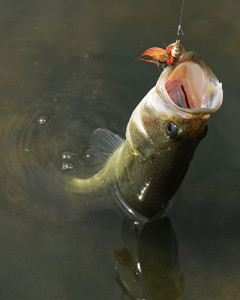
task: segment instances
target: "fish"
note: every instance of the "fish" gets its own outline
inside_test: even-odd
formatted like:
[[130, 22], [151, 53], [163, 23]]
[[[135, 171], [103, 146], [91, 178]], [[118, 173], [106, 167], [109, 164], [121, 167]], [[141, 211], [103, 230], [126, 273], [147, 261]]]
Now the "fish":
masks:
[[93, 134], [92, 143], [95, 153], [99, 151], [99, 156], [104, 162], [103, 167], [92, 177], [84, 179], [72, 177], [67, 186], [69, 192], [82, 194], [94, 192], [111, 184], [115, 186], [120, 204], [128, 214], [137, 219], [142, 217], [147, 220], [157, 216], [161, 217], [169, 206], [170, 201], [178, 189], [187, 171], [196, 149], [202, 139], [206, 136], [207, 128], [207, 121], [211, 114], [215, 113], [222, 105], [223, 97], [222, 83], [218, 80], [205, 61], [196, 53], [188, 50], [174, 65], [167, 65], [162, 72], [156, 84], [139, 103], [132, 113], [126, 128], [126, 140], [105, 129], [98, 130]]

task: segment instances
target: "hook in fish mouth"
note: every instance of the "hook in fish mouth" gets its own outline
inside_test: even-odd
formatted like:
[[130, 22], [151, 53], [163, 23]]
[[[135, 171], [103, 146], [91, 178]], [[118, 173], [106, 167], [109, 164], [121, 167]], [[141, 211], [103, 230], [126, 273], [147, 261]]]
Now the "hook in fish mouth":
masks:
[[174, 106], [175, 110], [178, 110], [192, 114], [200, 114], [205, 115], [210, 114], [218, 110], [222, 103], [223, 94], [222, 85], [200, 57], [191, 54], [190, 58], [179, 62], [174, 68], [171, 68], [162, 73], [157, 84], [157, 92], [161, 94], [166, 102], [170, 105]]

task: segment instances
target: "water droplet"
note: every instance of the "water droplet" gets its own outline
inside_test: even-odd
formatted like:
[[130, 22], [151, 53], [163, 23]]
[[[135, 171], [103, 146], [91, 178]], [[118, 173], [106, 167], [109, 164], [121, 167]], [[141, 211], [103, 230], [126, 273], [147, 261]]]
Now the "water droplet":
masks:
[[72, 170], [73, 168], [73, 164], [71, 163], [62, 163], [62, 169], [65, 170]]
[[26, 152], [30, 152], [31, 150], [27, 148], [25, 148], [24, 151]]
[[90, 159], [91, 157], [92, 156], [88, 153], [84, 155], [84, 159]]
[[48, 118], [46, 117], [48, 116], [43, 115], [39, 117], [38, 122], [39, 125], [45, 125], [46, 123]]
[[75, 154], [71, 152], [67, 151], [66, 151], [62, 153], [62, 158], [66, 160], [70, 160]]

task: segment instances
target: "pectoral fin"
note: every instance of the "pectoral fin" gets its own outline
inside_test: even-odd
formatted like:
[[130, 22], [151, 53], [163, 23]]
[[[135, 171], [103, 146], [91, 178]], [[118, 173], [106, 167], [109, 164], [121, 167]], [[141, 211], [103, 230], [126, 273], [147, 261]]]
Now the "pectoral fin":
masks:
[[91, 138], [90, 142], [90, 146], [86, 153], [85, 154], [85, 158], [86, 158], [90, 161], [91, 165], [103, 165], [113, 153], [116, 149], [117, 149], [124, 143], [124, 139], [117, 135], [106, 129], [100, 129], [100, 128], [95, 130]]

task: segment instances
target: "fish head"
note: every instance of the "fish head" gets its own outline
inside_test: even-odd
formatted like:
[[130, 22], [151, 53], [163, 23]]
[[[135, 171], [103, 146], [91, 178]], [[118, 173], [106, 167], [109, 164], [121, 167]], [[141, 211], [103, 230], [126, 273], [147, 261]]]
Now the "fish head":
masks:
[[223, 95], [222, 85], [206, 63], [199, 55], [193, 52], [188, 52], [178, 63], [174, 68], [169, 67], [160, 77], [157, 83], [156, 90], [164, 103], [165, 104], [161, 107], [167, 111], [165, 117], [169, 118], [166, 124], [166, 136], [170, 139], [174, 140], [180, 139], [182, 143], [197, 145], [202, 138], [206, 136], [207, 128], [206, 123], [212, 113], [216, 112], [220, 107], [222, 105]]
[[197, 54], [193, 52], [187, 52], [178, 62], [175, 66], [169, 66], [162, 72], [156, 85], [146, 96], [132, 114], [132, 124], [129, 125], [129, 137], [133, 148], [136, 149], [136, 153], [143, 143], [142, 139], [137, 139], [132, 128], [135, 126], [142, 136], [148, 142], [149, 148], [145, 147], [145, 156], [155, 155], [176, 156], [177, 160], [179, 155], [192, 153], [202, 138], [205, 137], [207, 130], [206, 124], [211, 114], [217, 111], [220, 107], [222, 103], [223, 95], [222, 85], [202, 58]]

